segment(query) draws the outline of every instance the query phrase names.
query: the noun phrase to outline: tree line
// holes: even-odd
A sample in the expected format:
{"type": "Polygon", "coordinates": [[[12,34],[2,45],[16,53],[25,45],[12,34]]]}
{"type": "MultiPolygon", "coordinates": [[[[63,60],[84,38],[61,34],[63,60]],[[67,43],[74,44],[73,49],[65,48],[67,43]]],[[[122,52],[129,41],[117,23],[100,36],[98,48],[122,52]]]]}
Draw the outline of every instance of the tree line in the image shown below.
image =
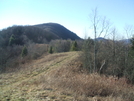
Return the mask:
{"type": "MultiPolygon", "coordinates": [[[[81,50],[81,46],[79,45],[82,45],[80,39],[79,41],[65,40],[60,39],[62,40],[60,40],[56,39],[58,40],[53,40],[49,42],[45,42],[41,44],[32,42],[30,41],[27,43],[23,45],[21,45],[9,44],[8,46],[4,47],[0,47],[0,70],[1,74],[3,72],[8,72],[6,71],[11,70],[16,68],[20,68],[19,65],[26,63],[31,60],[34,59],[36,59],[44,54],[48,55],[46,54],[51,53],[49,54],[64,52],[75,51],[79,51],[81,50]]],[[[9,38],[9,43],[12,43],[13,41],[13,39],[11,38],[9,38]]]]}
{"type": "Polygon", "coordinates": [[[112,75],[118,77],[118,80],[120,77],[124,77],[126,78],[132,83],[134,83],[134,37],[130,38],[132,37],[129,36],[134,35],[134,30],[132,26],[126,26],[124,29],[124,33],[127,37],[131,39],[131,41],[130,43],[128,42],[116,40],[116,37],[118,33],[115,27],[112,27],[109,21],[109,20],[106,19],[106,17],[98,16],[97,8],[93,10],[91,16],[90,15],[91,21],[91,25],[93,32],[94,36],[94,40],[90,38],[86,39],[84,43],[83,51],[82,55],[83,59],[83,67],[89,70],[90,73],[98,73],[108,75],[112,75]],[[97,40],[97,36],[98,37],[102,36],[103,35],[104,39],[106,36],[110,36],[110,39],[108,40],[97,40]]]}

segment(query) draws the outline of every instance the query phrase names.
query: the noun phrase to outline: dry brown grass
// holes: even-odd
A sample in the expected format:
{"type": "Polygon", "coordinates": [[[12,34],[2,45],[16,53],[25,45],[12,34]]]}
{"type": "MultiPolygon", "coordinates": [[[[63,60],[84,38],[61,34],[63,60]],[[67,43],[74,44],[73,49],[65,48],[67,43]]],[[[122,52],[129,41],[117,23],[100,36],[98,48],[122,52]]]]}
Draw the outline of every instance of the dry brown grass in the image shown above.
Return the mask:
{"type": "Polygon", "coordinates": [[[115,78],[111,76],[107,77],[104,75],[93,74],[89,74],[84,68],[83,70],[82,64],[79,60],[79,52],[71,52],[69,53],[65,53],[55,54],[45,55],[40,58],[29,63],[21,65],[25,67],[25,68],[20,69],[20,71],[14,73],[2,74],[0,76],[1,79],[0,84],[0,91],[1,89],[0,95],[0,99],[5,99],[1,101],[7,101],[8,98],[12,101],[43,101],[133,101],[134,99],[134,86],[127,84],[125,79],[123,78],[122,78],[118,80],[115,78]]]}
{"type": "Polygon", "coordinates": [[[76,99],[79,100],[81,99],[85,100],[89,97],[90,99],[90,97],[95,101],[133,101],[134,99],[134,86],[127,84],[124,78],[117,80],[117,78],[111,76],[107,77],[104,75],[94,74],[90,74],[85,70],[82,68],[82,64],[77,60],[75,60],[66,65],[63,67],[53,71],[49,74],[49,78],[51,77],[50,82],[55,86],[62,90],[65,94],[66,91],[70,91],[77,95],[76,99]],[[97,100],[94,100],[95,99],[97,100]]]}

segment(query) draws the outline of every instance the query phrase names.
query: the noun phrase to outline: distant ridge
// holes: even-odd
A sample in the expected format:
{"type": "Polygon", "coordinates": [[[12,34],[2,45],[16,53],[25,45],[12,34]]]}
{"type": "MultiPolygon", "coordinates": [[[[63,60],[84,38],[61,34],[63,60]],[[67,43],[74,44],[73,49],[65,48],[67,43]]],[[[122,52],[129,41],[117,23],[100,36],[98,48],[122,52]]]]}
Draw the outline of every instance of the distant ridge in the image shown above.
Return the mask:
{"type": "Polygon", "coordinates": [[[82,39],[74,33],[69,30],[63,26],[57,23],[45,23],[43,24],[33,25],[40,28],[44,30],[49,33],[56,34],[59,38],[64,39],[66,39],[77,40],[82,39]]]}
{"type": "Polygon", "coordinates": [[[131,43],[131,39],[122,39],[124,40],[120,40],[120,42],[125,42],[123,43],[130,44],[131,43]]]}
{"type": "MultiPolygon", "coordinates": [[[[114,40],[117,42],[121,42],[125,44],[131,44],[131,39],[123,39],[121,40],[114,40]]],[[[110,39],[106,39],[102,37],[99,37],[95,39],[98,41],[103,41],[104,42],[109,40],[110,42],[110,40],[113,41],[110,39]]]]}
{"type": "Polygon", "coordinates": [[[99,37],[95,39],[98,41],[105,41],[108,40],[102,37],[99,37]]]}

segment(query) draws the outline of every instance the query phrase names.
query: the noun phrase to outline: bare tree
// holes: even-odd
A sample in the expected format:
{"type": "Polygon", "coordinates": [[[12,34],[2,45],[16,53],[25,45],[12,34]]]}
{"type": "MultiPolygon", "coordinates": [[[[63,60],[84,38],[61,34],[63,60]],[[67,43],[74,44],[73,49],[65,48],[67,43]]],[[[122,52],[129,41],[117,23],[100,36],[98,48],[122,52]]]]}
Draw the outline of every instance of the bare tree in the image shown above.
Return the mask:
{"type": "Polygon", "coordinates": [[[104,36],[108,35],[109,30],[110,28],[110,24],[108,20],[107,21],[106,17],[102,17],[98,15],[98,12],[96,7],[93,11],[92,9],[92,12],[90,16],[92,26],[93,26],[94,40],[94,69],[93,69],[95,73],[97,70],[96,64],[97,62],[97,58],[96,60],[98,51],[97,42],[97,37],[100,37],[103,33],[103,37],[106,37],[104,36]]]}

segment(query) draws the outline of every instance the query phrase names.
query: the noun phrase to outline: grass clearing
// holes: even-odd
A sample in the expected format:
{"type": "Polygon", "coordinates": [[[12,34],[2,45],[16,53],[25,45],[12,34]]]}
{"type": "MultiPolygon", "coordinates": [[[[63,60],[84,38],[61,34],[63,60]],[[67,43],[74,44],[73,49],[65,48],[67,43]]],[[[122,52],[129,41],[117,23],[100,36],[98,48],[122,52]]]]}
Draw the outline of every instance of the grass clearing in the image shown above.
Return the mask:
{"type": "Polygon", "coordinates": [[[55,54],[45,55],[38,59],[22,65],[20,70],[18,71],[7,73],[0,74],[0,97],[1,101],[71,101],[75,100],[80,101],[133,101],[134,99],[134,86],[126,84],[123,78],[116,80],[116,78],[112,77],[111,76],[107,77],[103,75],[93,74],[89,74],[86,70],[82,68],[82,64],[79,60],[79,52],[68,52],[66,53],[59,53],[55,54]]]}

